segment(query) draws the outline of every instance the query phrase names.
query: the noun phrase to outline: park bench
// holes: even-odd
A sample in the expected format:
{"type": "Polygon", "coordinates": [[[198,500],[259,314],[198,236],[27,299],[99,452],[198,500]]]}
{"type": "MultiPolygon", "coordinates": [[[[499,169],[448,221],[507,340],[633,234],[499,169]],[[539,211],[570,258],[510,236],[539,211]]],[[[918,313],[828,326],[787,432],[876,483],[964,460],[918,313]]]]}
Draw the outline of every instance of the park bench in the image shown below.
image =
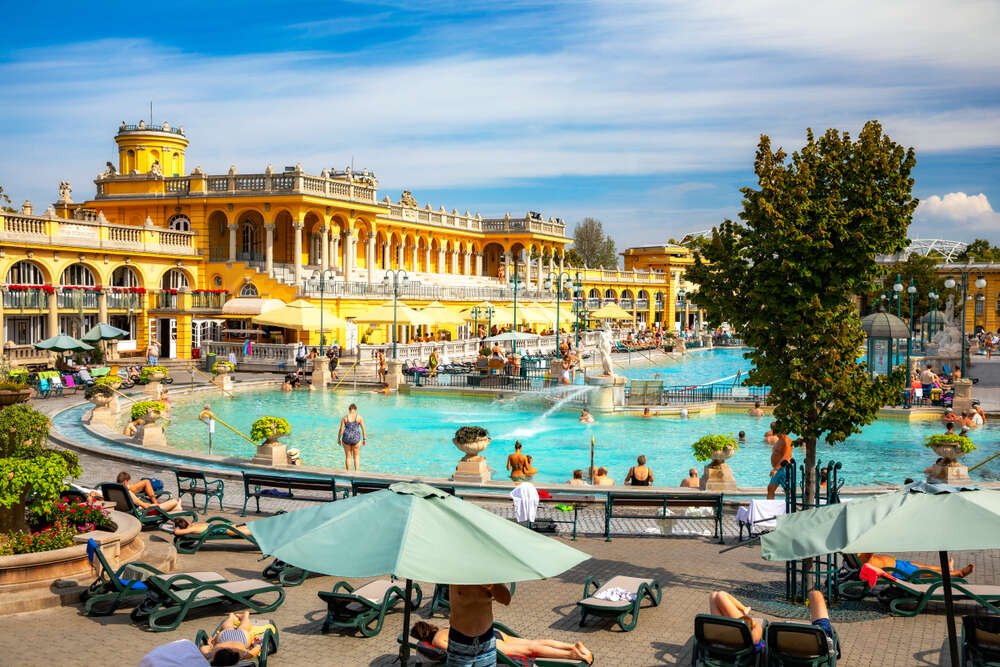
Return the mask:
{"type": "Polygon", "coordinates": [[[605,533],[606,541],[611,541],[610,526],[612,519],[632,518],[637,519],[641,518],[646,519],[652,518],[661,519],[684,518],[690,520],[709,520],[714,522],[715,537],[723,544],[722,524],[723,510],[723,494],[662,492],[620,492],[608,491],[605,509],[605,533]],[[666,512],[671,507],[676,508],[699,507],[710,507],[713,511],[712,516],[698,517],[676,517],[666,512]],[[657,513],[616,513],[616,508],[626,509],[637,508],[656,509],[657,513]]]}
{"type": "MultiPolygon", "coordinates": [[[[361,480],[355,479],[351,481],[351,495],[355,496],[387,489],[395,482],[386,480],[361,480]]],[[[457,495],[456,491],[454,486],[430,485],[453,496],[457,495]]]]}
{"type": "MultiPolygon", "coordinates": [[[[293,500],[321,502],[329,502],[337,500],[338,489],[334,477],[309,477],[262,473],[242,471],[244,486],[244,503],[241,516],[245,516],[247,504],[250,498],[255,498],[258,513],[260,498],[269,496],[268,490],[282,491],[288,496],[278,496],[293,500]],[[295,495],[292,491],[307,491],[322,492],[322,495],[295,495]]],[[[347,497],[349,490],[343,489],[341,497],[347,497]]]]}
{"type": "Polygon", "coordinates": [[[593,505],[606,502],[604,498],[591,495],[568,493],[557,493],[545,498],[539,498],[539,510],[547,506],[552,507],[554,511],[545,513],[545,517],[536,516],[536,520],[530,527],[535,528],[543,522],[572,524],[572,539],[576,540],[577,535],[578,517],[579,511],[593,505]],[[554,508],[560,505],[569,505],[573,507],[571,511],[565,511],[554,508]],[[571,518],[551,518],[555,516],[566,516],[571,512],[571,518]]]}
{"type": "Polygon", "coordinates": [[[202,495],[206,498],[204,511],[207,512],[210,499],[214,497],[219,501],[221,511],[224,491],[224,482],[220,479],[207,479],[203,471],[186,469],[175,469],[174,472],[177,480],[178,494],[179,499],[185,494],[190,494],[193,502],[196,495],[202,495]]]}

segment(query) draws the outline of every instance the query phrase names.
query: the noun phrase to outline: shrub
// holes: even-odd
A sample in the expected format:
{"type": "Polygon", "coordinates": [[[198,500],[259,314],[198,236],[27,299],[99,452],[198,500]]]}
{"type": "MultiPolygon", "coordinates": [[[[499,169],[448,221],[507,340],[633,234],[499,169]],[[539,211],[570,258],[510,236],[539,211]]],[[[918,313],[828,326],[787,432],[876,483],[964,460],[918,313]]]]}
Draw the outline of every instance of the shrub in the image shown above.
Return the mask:
{"type": "Polygon", "coordinates": [[[290,426],[288,421],[281,418],[270,416],[265,416],[256,420],[253,424],[251,430],[251,439],[257,441],[262,441],[269,437],[278,437],[290,433],[290,426]]]}
{"type": "Polygon", "coordinates": [[[3,540],[4,544],[0,549],[0,553],[12,554],[20,554],[35,553],[64,548],[74,545],[73,537],[76,533],[76,528],[63,521],[59,521],[43,530],[35,532],[17,531],[9,532],[3,540]]]}
{"type": "Polygon", "coordinates": [[[6,381],[8,382],[0,382],[0,390],[5,391],[22,391],[28,388],[29,385],[25,382],[6,381]]]}
{"type": "Polygon", "coordinates": [[[701,438],[692,445],[696,460],[701,461],[710,460],[712,452],[721,450],[728,446],[730,446],[737,450],[739,449],[737,442],[731,435],[717,434],[709,434],[701,438]]]}
{"type": "Polygon", "coordinates": [[[94,379],[94,384],[98,386],[105,385],[103,386],[121,385],[122,379],[117,375],[112,375],[108,374],[94,379]]]}
{"type": "Polygon", "coordinates": [[[140,372],[140,379],[145,382],[150,380],[150,375],[155,372],[162,373],[166,378],[169,374],[168,370],[164,367],[160,366],[144,366],[140,372]]]}
{"type": "Polygon", "coordinates": [[[102,383],[89,386],[85,389],[85,398],[90,399],[98,395],[110,397],[114,395],[114,392],[111,386],[107,383],[102,383]]]}
{"type": "Polygon", "coordinates": [[[150,411],[155,411],[161,413],[165,411],[166,407],[164,403],[160,401],[141,401],[132,405],[131,410],[131,419],[134,421],[141,418],[150,411]]]}
{"type": "Polygon", "coordinates": [[[963,453],[967,453],[976,450],[977,448],[968,437],[952,433],[952,434],[944,433],[946,434],[935,434],[928,437],[925,442],[925,446],[930,447],[947,445],[956,446],[960,446],[963,453]]]}
{"type": "Polygon", "coordinates": [[[79,532],[87,532],[93,530],[114,530],[116,526],[100,502],[94,499],[89,499],[83,502],[69,501],[65,497],[49,505],[46,511],[33,513],[32,524],[37,525],[54,524],[63,522],[72,527],[79,532]]]}
{"type": "Polygon", "coordinates": [[[482,438],[488,437],[488,431],[482,427],[476,426],[464,426],[457,430],[454,437],[455,441],[462,444],[470,443],[482,438]]]}
{"type": "Polygon", "coordinates": [[[211,370],[216,374],[223,374],[232,372],[235,368],[233,364],[228,361],[222,360],[214,362],[211,370]]]}

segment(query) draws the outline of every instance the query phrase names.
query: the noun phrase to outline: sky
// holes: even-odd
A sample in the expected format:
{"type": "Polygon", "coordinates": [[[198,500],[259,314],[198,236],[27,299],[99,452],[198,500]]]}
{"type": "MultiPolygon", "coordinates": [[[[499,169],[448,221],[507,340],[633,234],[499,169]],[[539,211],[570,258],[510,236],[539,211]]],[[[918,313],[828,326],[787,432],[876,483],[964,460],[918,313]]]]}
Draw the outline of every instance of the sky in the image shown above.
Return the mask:
{"type": "Polygon", "coordinates": [[[112,137],[121,121],[153,120],[183,125],[188,138],[187,169],[249,173],[301,163],[308,174],[349,165],[376,171],[381,197],[410,189],[420,203],[493,216],[538,211],[573,225],[586,216],[599,218],[620,248],[663,241],[710,228],[741,210],[741,187],[754,185],[752,163],[761,133],[790,152],[803,144],[807,129],[839,128],[856,135],[866,121],[877,118],[891,138],[917,151],[914,193],[920,200],[910,237],[1000,241],[1000,8],[996,0],[835,0],[826,3],[693,0],[560,2],[394,1],[280,3],[248,1],[174,4],[162,9],[131,3],[11,3],[4,11],[9,30],[0,46],[0,183],[18,206],[28,198],[38,211],[57,198],[59,181],[70,180],[77,202],[94,196],[93,180],[108,160],[118,161],[112,137]]]}

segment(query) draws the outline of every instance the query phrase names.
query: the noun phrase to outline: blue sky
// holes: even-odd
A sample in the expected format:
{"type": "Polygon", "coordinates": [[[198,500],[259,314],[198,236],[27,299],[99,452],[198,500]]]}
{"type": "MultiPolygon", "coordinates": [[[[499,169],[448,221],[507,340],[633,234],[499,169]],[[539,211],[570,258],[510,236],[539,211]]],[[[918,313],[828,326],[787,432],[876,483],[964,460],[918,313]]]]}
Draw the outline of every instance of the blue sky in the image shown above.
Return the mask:
{"type": "Polygon", "coordinates": [[[19,205],[25,198],[42,207],[56,198],[58,181],[71,180],[76,201],[92,196],[94,176],[115,156],[112,138],[118,123],[147,117],[152,99],[155,119],[183,125],[189,138],[188,168],[251,173],[301,162],[309,173],[350,164],[376,170],[382,196],[410,188],[420,203],[489,215],[537,210],[573,223],[588,215],[601,218],[620,246],[660,241],[710,227],[740,210],[740,186],[751,184],[754,151],[761,132],[789,150],[801,145],[806,128],[838,127],[856,134],[866,119],[879,119],[892,138],[917,149],[915,194],[922,200],[910,236],[1000,240],[1000,4],[990,0],[935,2],[836,0],[826,3],[733,1],[589,2],[367,2],[352,3],[177,2],[163,8],[131,3],[18,3],[4,10],[11,29],[0,46],[0,182],[19,205]]]}

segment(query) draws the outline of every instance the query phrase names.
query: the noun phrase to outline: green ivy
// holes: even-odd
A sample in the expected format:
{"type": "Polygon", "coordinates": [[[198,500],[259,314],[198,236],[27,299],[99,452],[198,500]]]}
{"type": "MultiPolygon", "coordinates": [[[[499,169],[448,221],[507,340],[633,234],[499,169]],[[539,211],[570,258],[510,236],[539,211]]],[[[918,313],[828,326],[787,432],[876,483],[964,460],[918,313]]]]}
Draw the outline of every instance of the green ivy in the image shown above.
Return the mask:
{"type": "Polygon", "coordinates": [[[926,438],[925,446],[930,448],[936,446],[960,446],[963,453],[967,453],[976,450],[977,448],[969,437],[959,435],[952,433],[947,433],[943,434],[934,434],[926,438]]]}
{"type": "Polygon", "coordinates": [[[735,450],[739,449],[737,442],[731,435],[717,434],[710,434],[702,437],[691,446],[697,461],[706,461],[711,459],[712,452],[721,450],[728,446],[735,450]]]}
{"type": "Polygon", "coordinates": [[[256,420],[253,424],[251,430],[251,439],[256,441],[265,439],[272,436],[277,437],[290,433],[290,425],[288,421],[281,418],[270,416],[265,416],[256,420]]]}
{"type": "Polygon", "coordinates": [[[166,407],[164,403],[160,401],[139,401],[141,402],[134,403],[131,408],[131,419],[134,421],[140,419],[149,412],[152,411],[160,412],[161,414],[165,411],[166,407]]]}
{"type": "Polygon", "coordinates": [[[144,366],[140,372],[140,377],[143,382],[149,381],[151,374],[157,372],[162,373],[166,377],[170,375],[166,367],[158,366],[144,366]]]}

